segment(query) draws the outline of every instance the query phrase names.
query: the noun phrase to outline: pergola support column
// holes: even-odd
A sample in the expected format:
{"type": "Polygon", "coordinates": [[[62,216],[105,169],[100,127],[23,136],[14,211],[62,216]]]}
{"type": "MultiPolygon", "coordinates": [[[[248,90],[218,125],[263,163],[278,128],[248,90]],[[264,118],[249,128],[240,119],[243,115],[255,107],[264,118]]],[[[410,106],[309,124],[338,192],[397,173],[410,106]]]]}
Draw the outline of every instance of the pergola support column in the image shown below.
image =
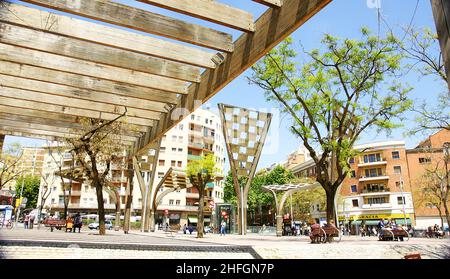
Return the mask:
{"type": "Polygon", "coordinates": [[[0,135],[0,155],[2,153],[3,145],[5,137],[5,135],[1,134],[0,135]]]}

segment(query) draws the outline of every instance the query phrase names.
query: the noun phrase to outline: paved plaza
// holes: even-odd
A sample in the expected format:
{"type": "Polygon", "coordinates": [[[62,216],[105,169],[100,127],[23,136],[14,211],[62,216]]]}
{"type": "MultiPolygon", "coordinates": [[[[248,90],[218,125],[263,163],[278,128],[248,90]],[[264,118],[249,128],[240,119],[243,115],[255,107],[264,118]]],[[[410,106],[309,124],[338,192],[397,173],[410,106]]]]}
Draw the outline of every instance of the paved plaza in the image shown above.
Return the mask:
{"type": "Polygon", "coordinates": [[[181,259],[278,259],[402,259],[406,254],[420,253],[422,258],[429,259],[450,258],[450,239],[440,239],[412,238],[405,242],[391,241],[380,241],[375,237],[343,236],[340,242],[328,244],[311,244],[308,237],[302,236],[281,237],[253,234],[249,234],[245,236],[233,235],[221,236],[217,234],[208,234],[202,239],[197,239],[195,234],[167,233],[160,231],[152,233],[144,233],[137,231],[132,231],[126,235],[121,231],[107,231],[107,236],[100,236],[97,231],[84,230],[80,233],[74,233],[58,231],[51,232],[46,228],[27,230],[16,228],[12,230],[0,230],[0,256],[7,259],[32,258],[46,259],[83,258],[95,258],[99,259],[112,258],[181,259]]]}

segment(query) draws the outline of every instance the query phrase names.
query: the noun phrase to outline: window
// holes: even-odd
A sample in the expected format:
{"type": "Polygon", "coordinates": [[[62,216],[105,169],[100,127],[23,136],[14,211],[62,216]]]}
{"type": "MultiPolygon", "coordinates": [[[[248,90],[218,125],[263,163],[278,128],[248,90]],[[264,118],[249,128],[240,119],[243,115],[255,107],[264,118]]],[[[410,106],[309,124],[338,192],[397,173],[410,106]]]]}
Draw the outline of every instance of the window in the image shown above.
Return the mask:
{"type": "Polygon", "coordinates": [[[433,204],[428,202],[424,205],[428,208],[435,208],[437,207],[433,204]]]}
{"type": "Polygon", "coordinates": [[[354,158],[350,158],[349,161],[350,164],[353,164],[354,162],[354,158]]]}
{"type": "Polygon", "coordinates": [[[197,116],[197,121],[200,122],[201,121],[201,117],[199,116],[197,116]]]}
{"type": "Polygon", "coordinates": [[[166,147],[161,147],[160,149],[160,153],[165,153],[166,149],[166,147]]]}
{"type": "Polygon", "coordinates": [[[158,179],[159,179],[163,178],[164,174],[164,172],[158,172],[158,179]]]}
{"type": "Polygon", "coordinates": [[[431,158],[419,158],[419,162],[420,164],[431,163],[431,158]]]}
{"type": "Polygon", "coordinates": [[[191,120],[195,120],[195,115],[193,113],[191,116],[191,120]]]}
{"type": "Polygon", "coordinates": [[[375,154],[372,154],[364,155],[364,163],[368,163],[377,162],[381,161],[381,154],[379,153],[375,154]]]}
{"type": "Polygon", "coordinates": [[[172,141],[176,142],[175,141],[177,140],[177,136],[176,135],[172,135],[172,141]]]}
{"type": "Polygon", "coordinates": [[[160,160],[158,161],[159,165],[160,166],[164,166],[165,164],[165,160],[160,160]]]}
{"type": "Polygon", "coordinates": [[[85,188],[85,192],[87,192],[89,190],[89,186],[86,185],[85,188]]]}
{"type": "Polygon", "coordinates": [[[375,198],[368,198],[368,204],[372,205],[373,204],[381,204],[386,203],[386,197],[379,197],[375,198]]]}
{"type": "Polygon", "coordinates": [[[180,167],[181,169],[182,165],[182,161],[178,161],[177,163],[177,167],[180,167]]]}
{"type": "Polygon", "coordinates": [[[209,122],[209,121],[206,117],[205,119],[205,124],[208,124],[209,122]]]}
{"type": "Polygon", "coordinates": [[[176,205],[180,205],[180,200],[176,200],[176,205]]]}
{"type": "Polygon", "coordinates": [[[354,170],[352,170],[350,174],[351,178],[355,178],[356,176],[356,171],[354,170]]]}
{"type": "Polygon", "coordinates": [[[371,183],[367,184],[364,190],[366,190],[363,192],[367,192],[369,193],[374,192],[378,192],[388,190],[386,189],[385,188],[385,184],[379,183],[371,183]]]}
{"type": "Polygon", "coordinates": [[[401,166],[394,166],[394,173],[397,174],[401,174],[401,166]]]}
{"type": "Polygon", "coordinates": [[[211,119],[210,121],[210,125],[213,125],[213,121],[211,119]]]}
{"type": "Polygon", "coordinates": [[[392,158],[395,159],[400,159],[399,151],[393,151],[392,154],[392,158]]]}
{"type": "Polygon", "coordinates": [[[366,169],[365,172],[365,176],[368,177],[374,177],[381,176],[383,175],[382,170],[381,168],[376,168],[372,169],[366,169]]]}
{"type": "Polygon", "coordinates": [[[351,191],[352,193],[356,193],[357,191],[357,186],[355,185],[351,185],[351,191]]]}
{"type": "Polygon", "coordinates": [[[171,161],[171,166],[174,167],[175,167],[176,163],[176,161],[174,160],[171,161]]]}
{"type": "Polygon", "coordinates": [[[178,148],[178,152],[183,152],[183,148],[178,148]]]}
{"type": "Polygon", "coordinates": [[[183,130],[184,127],[183,124],[180,124],[179,126],[179,130],[183,130]]]}
{"type": "Polygon", "coordinates": [[[174,204],[174,200],[169,200],[169,205],[173,205],[174,204]]]}
{"type": "Polygon", "coordinates": [[[359,207],[359,204],[357,199],[353,199],[352,202],[353,207],[359,207]]]}
{"type": "Polygon", "coordinates": [[[56,203],[55,202],[55,198],[52,198],[51,201],[52,204],[56,203]]]}
{"type": "Polygon", "coordinates": [[[182,143],[183,139],[183,136],[179,136],[178,141],[180,143],[182,143]]]}
{"type": "Polygon", "coordinates": [[[398,205],[406,204],[405,199],[404,197],[397,197],[397,201],[398,205]]]}
{"type": "Polygon", "coordinates": [[[57,189],[57,187],[55,185],[53,188],[53,191],[56,191],[57,189]]]}
{"type": "Polygon", "coordinates": [[[176,152],[176,148],[172,148],[172,152],[176,152]]]}

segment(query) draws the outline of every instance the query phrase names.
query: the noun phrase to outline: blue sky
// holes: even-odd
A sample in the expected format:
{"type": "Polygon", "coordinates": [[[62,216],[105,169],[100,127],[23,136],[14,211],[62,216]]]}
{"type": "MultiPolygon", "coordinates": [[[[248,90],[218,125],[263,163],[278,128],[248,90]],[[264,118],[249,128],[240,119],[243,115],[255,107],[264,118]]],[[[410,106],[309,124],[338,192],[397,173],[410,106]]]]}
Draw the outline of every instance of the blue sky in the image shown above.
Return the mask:
{"type": "MultiPolygon", "coordinates": [[[[292,36],[295,42],[301,42],[305,49],[309,50],[320,47],[320,40],[326,32],[338,37],[359,38],[360,27],[366,26],[375,31],[378,29],[377,10],[368,6],[373,0],[335,0],[327,7],[296,31],[292,36]]],[[[263,92],[258,87],[248,84],[246,77],[251,75],[249,70],[236,79],[209,101],[211,108],[216,108],[218,103],[224,103],[243,107],[268,110],[279,107],[274,103],[268,103],[265,99],[263,92]]],[[[259,168],[270,166],[272,163],[285,160],[286,156],[300,145],[300,141],[288,131],[289,120],[282,116],[272,122],[270,135],[279,134],[276,138],[272,138],[263,151],[259,164],[259,168]]],[[[408,26],[411,20],[417,1],[413,0],[381,0],[381,11],[383,16],[391,27],[408,26]]],[[[436,96],[445,89],[445,85],[437,82],[431,78],[423,78],[413,71],[402,81],[414,87],[411,97],[419,102],[425,100],[431,104],[436,102],[436,96]]],[[[384,134],[378,134],[373,131],[369,131],[362,136],[359,142],[363,143],[388,139],[395,140],[405,140],[407,147],[413,147],[425,136],[421,135],[414,137],[404,138],[402,134],[412,125],[413,115],[408,113],[408,120],[404,123],[406,128],[397,129],[388,137],[384,134]]],[[[233,41],[239,36],[241,32],[214,24],[204,22],[200,20],[170,12],[134,1],[116,1],[179,18],[191,22],[209,26],[233,34],[233,41]]],[[[420,28],[425,27],[435,28],[429,0],[420,0],[417,12],[414,18],[413,25],[420,28]]],[[[264,12],[265,7],[249,0],[218,0],[222,2],[252,12],[256,20],[264,12]]],[[[7,137],[6,143],[18,141],[27,146],[41,145],[44,141],[7,137]]],[[[385,24],[381,23],[382,31],[386,31],[385,24]]]]}

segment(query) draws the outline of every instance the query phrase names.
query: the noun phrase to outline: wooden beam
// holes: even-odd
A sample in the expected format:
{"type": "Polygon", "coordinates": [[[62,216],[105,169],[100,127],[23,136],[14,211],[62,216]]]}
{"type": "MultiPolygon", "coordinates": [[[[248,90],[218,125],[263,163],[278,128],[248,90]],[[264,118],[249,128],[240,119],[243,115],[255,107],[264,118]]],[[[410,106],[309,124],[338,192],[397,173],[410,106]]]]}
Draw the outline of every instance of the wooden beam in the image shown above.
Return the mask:
{"type": "MultiPolygon", "coordinates": [[[[55,119],[49,119],[45,117],[28,116],[24,115],[16,114],[10,112],[10,109],[7,110],[0,110],[0,119],[7,120],[36,124],[42,124],[69,129],[75,130],[79,130],[83,128],[81,124],[77,122],[71,122],[63,121],[55,119]]],[[[140,137],[141,133],[133,131],[128,130],[123,132],[124,135],[135,137],[140,137]]],[[[17,108],[10,108],[15,109],[17,108]]],[[[23,110],[28,111],[29,110],[23,110]]]]}
{"type": "Polygon", "coordinates": [[[137,1],[149,4],[180,13],[212,22],[247,32],[255,32],[255,26],[252,14],[242,10],[217,2],[209,0],[188,0],[190,1],[182,0],[137,0],[137,1]]]}
{"type": "Polygon", "coordinates": [[[449,1],[441,0],[431,0],[432,9],[435,20],[437,33],[439,38],[440,45],[442,54],[444,59],[446,75],[447,75],[448,86],[450,89],[450,5],[449,1]]]}
{"type": "Polygon", "coordinates": [[[190,82],[199,82],[200,78],[200,68],[175,62],[165,60],[141,54],[84,41],[74,39],[26,28],[4,23],[0,23],[0,34],[1,32],[0,42],[4,43],[65,56],[111,66],[128,69],[190,82]]]}
{"type": "Polygon", "coordinates": [[[98,102],[102,103],[130,108],[133,110],[135,108],[142,110],[146,110],[160,112],[166,112],[164,104],[155,102],[117,95],[113,94],[90,90],[74,88],[72,87],[22,78],[0,74],[0,82],[2,86],[44,93],[52,95],[69,97],[82,100],[98,102]]]}
{"type": "Polygon", "coordinates": [[[73,0],[23,0],[26,2],[88,18],[132,29],[173,39],[201,46],[223,51],[232,51],[232,40],[231,35],[209,28],[204,27],[200,25],[192,24],[162,15],[125,5],[106,0],[78,0],[74,2],[73,0]]]}
{"type": "Polygon", "coordinates": [[[169,92],[181,94],[186,94],[186,82],[135,71],[94,63],[52,54],[20,47],[8,45],[0,43],[0,60],[4,60],[46,68],[82,75],[100,78],[132,84],[140,86],[163,90],[169,92]]]}
{"type": "Polygon", "coordinates": [[[162,103],[175,104],[177,103],[177,99],[176,95],[168,93],[164,91],[117,82],[69,73],[22,64],[0,60],[0,73],[2,74],[52,83],[71,86],[75,88],[91,90],[114,94],[127,97],[130,97],[162,103]]]}
{"type": "Polygon", "coordinates": [[[22,26],[29,27],[48,32],[117,48],[144,54],[201,67],[208,68],[215,68],[216,66],[212,59],[214,55],[201,49],[172,42],[135,33],[86,21],[52,13],[41,10],[7,2],[3,2],[3,5],[7,5],[5,9],[0,9],[0,21],[7,22],[22,26]]]}
{"type": "Polygon", "coordinates": [[[270,7],[281,7],[283,4],[283,0],[253,0],[251,1],[257,2],[261,4],[263,4],[270,7]]]}
{"type": "MultiPolygon", "coordinates": [[[[70,136],[74,136],[78,135],[75,130],[68,128],[60,127],[52,125],[48,125],[32,123],[12,120],[2,119],[0,119],[0,126],[5,127],[15,127],[36,130],[51,132],[61,133],[70,136]]],[[[137,138],[135,137],[124,135],[119,136],[125,141],[133,142],[137,140],[137,138]]]]}
{"type": "MultiPolygon", "coordinates": [[[[51,141],[63,141],[66,137],[67,135],[56,132],[44,131],[34,129],[30,129],[17,127],[12,127],[8,126],[0,125],[0,133],[7,135],[23,137],[41,139],[51,141]]],[[[123,141],[123,144],[127,146],[132,146],[134,142],[123,141]]]]}
{"type": "MultiPolygon", "coordinates": [[[[121,114],[95,111],[84,109],[68,107],[61,105],[40,103],[38,102],[7,97],[3,96],[3,92],[6,87],[4,88],[0,88],[0,105],[24,109],[41,111],[46,112],[58,113],[62,115],[68,114],[69,115],[81,117],[96,118],[100,119],[111,120],[115,118],[121,114]]],[[[147,119],[132,117],[126,117],[127,121],[129,124],[145,126],[153,126],[154,121],[147,119]]]]}
{"type": "MultiPolygon", "coordinates": [[[[53,95],[36,91],[26,90],[5,86],[7,85],[3,85],[0,89],[0,96],[32,101],[40,103],[54,104],[63,106],[67,108],[75,108],[86,109],[99,112],[100,113],[109,113],[122,114],[126,107],[122,105],[112,105],[104,103],[73,98],[63,96],[53,95]]],[[[156,112],[127,107],[127,115],[131,117],[145,118],[151,120],[156,120],[160,118],[160,113],[156,112]]]]}
{"type": "Polygon", "coordinates": [[[157,128],[154,132],[157,136],[151,136],[143,135],[143,138],[148,138],[138,149],[138,154],[145,152],[146,145],[158,139],[170,129],[176,125],[188,115],[186,112],[183,116],[176,115],[180,110],[192,112],[202,104],[212,97],[229,83],[241,74],[255,63],[268,52],[332,1],[333,0],[312,0],[308,1],[300,0],[284,0],[283,6],[278,9],[269,8],[256,22],[256,30],[254,34],[244,33],[235,43],[235,50],[232,55],[227,56],[223,64],[213,70],[206,70],[202,75],[202,81],[198,84],[189,88],[189,95],[184,95],[180,100],[179,104],[161,119],[166,119],[166,121],[159,121],[157,128]]]}

